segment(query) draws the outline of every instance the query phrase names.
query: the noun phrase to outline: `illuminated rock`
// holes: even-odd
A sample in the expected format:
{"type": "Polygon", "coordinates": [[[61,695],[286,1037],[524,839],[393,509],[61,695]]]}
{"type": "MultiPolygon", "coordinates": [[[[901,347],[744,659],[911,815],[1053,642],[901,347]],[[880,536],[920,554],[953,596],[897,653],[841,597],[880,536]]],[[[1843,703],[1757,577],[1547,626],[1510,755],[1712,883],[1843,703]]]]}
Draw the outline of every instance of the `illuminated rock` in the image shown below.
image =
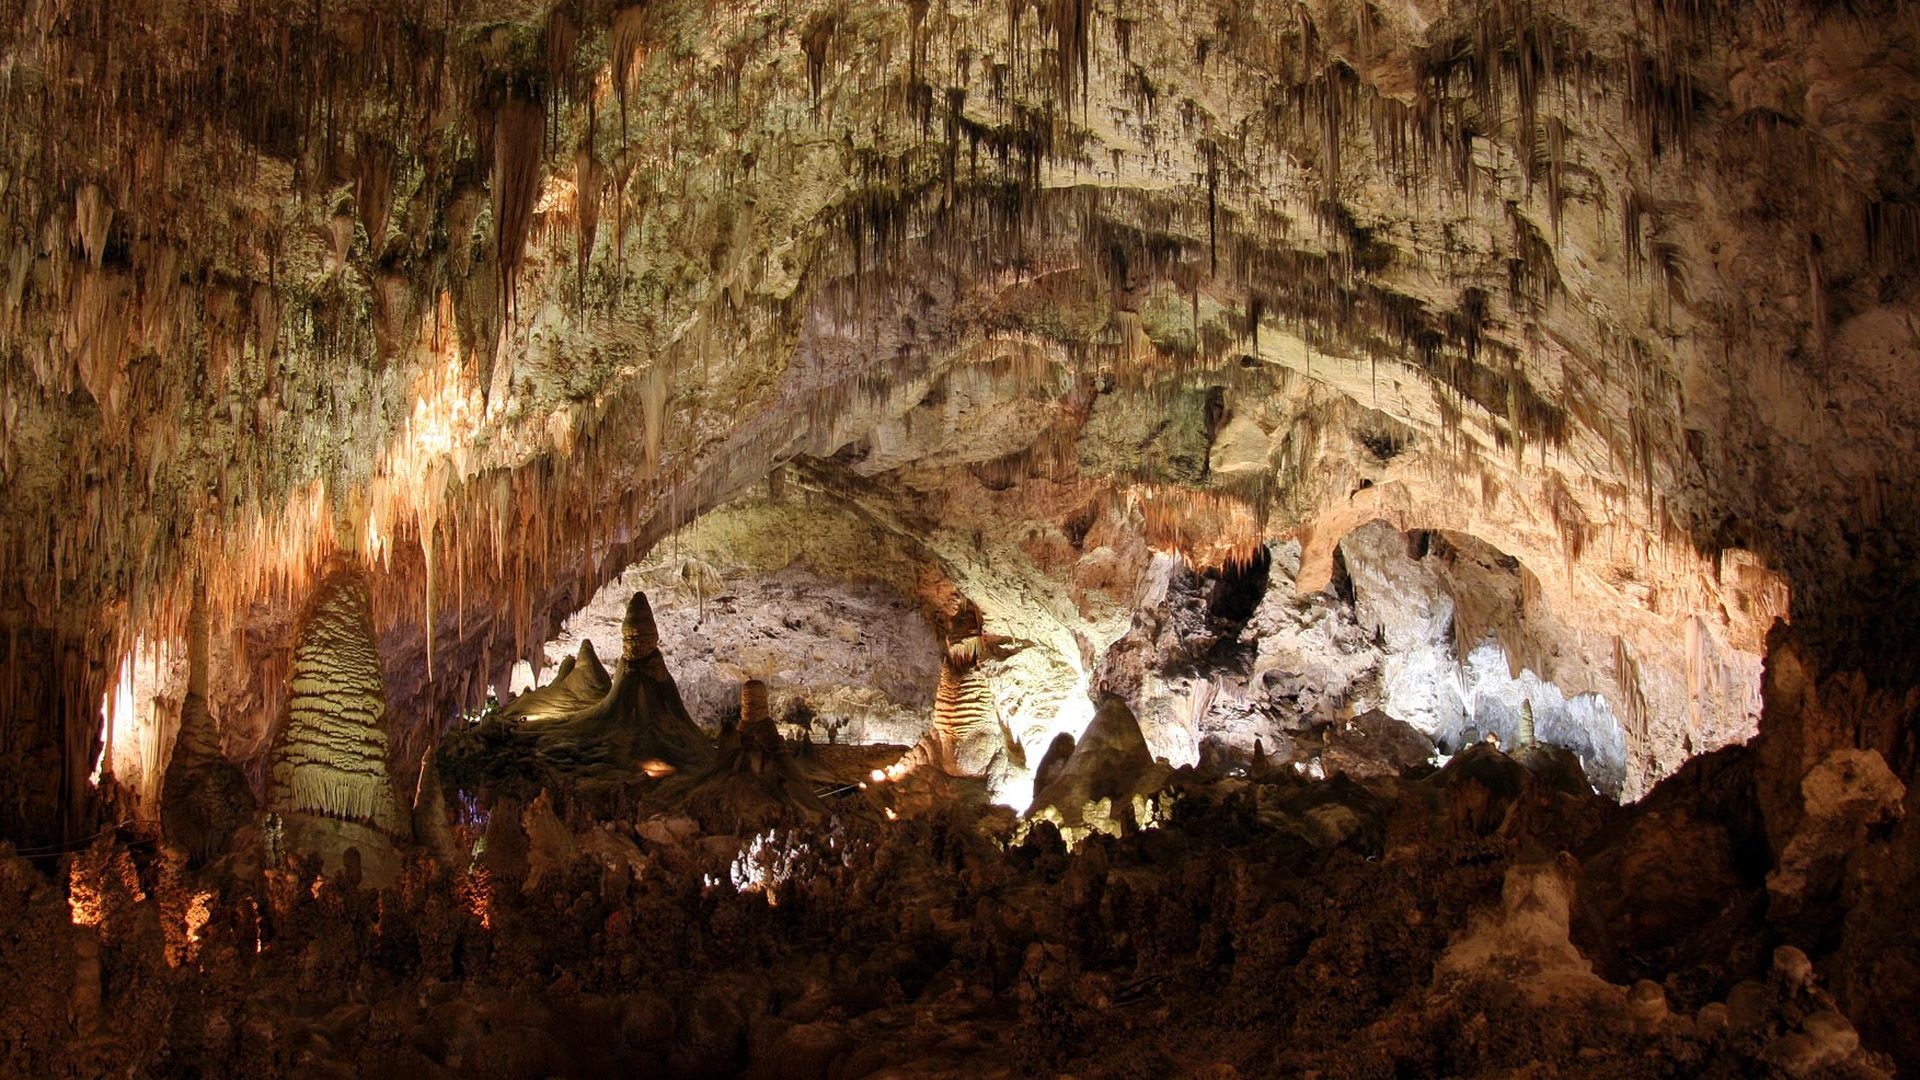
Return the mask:
{"type": "Polygon", "coordinates": [[[469,729],[449,733],[441,756],[450,782],[472,791],[503,784],[520,788],[529,799],[541,788],[565,784],[619,784],[701,768],[714,760],[713,745],[689,717],[664,659],[650,604],[642,591],[630,596],[623,621],[623,654],[610,677],[601,670],[591,645],[583,643],[578,660],[559,669],[553,683],[529,693],[469,729]]]}
{"type": "Polygon", "coordinates": [[[909,771],[928,767],[953,778],[992,779],[1012,768],[1024,768],[1025,761],[1020,747],[1002,721],[991,682],[980,666],[989,659],[1004,659],[1017,650],[1009,643],[992,635],[978,634],[947,646],[934,699],[932,722],[919,743],[902,759],[901,767],[909,771]]]}
{"type": "Polygon", "coordinates": [[[1097,709],[1093,719],[1073,747],[1054,779],[1036,792],[1027,816],[1030,821],[1049,821],[1058,826],[1070,842],[1089,832],[1120,833],[1135,827],[1150,824],[1158,809],[1155,797],[1165,785],[1171,770],[1154,760],[1131,710],[1119,698],[1110,696],[1097,709]]]}
{"type": "Polygon", "coordinates": [[[388,717],[379,659],[374,640],[366,581],[358,571],[349,569],[330,574],[310,601],[294,651],[291,694],[287,714],[271,751],[267,775],[267,810],[282,820],[291,851],[320,853],[331,866],[338,865],[349,847],[359,847],[372,880],[389,880],[397,867],[394,843],[411,840],[410,819],[389,772],[388,717]]]}
{"type": "Polygon", "coordinates": [[[591,640],[582,640],[577,655],[564,658],[548,684],[520,695],[499,710],[497,715],[503,719],[543,720],[574,714],[590,708],[606,697],[612,686],[612,679],[599,660],[591,640]]]}

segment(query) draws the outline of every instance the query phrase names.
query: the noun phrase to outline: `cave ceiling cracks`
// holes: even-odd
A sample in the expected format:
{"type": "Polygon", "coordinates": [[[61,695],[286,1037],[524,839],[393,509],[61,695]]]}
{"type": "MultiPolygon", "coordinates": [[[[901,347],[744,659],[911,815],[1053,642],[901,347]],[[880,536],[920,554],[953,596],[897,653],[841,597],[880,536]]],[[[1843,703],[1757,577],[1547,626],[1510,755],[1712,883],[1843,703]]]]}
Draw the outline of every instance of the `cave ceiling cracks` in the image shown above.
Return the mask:
{"type": "MultiPolygon", "coordinates": [[[[1672,765],[1697,668],[1756,653],[1792,582],[1796,614],[1846,624],[1850,592],[1898,559],[1911,515],[1916,208],[1914,7],[1890,3],[1531,0],[1428,2],[650,3],[413,0],[315,5],[7,0],[0,91],[0,569],[14,686],[0,721],[23,746],[57,746],[73,804],[101,689],[135,638],[180,639],[195,573],[239,669],[284,671],[288,614],[332,558],[374,563],[372,604],[396,715],[432,715],[465,705],[655,539],[796,455],[830,456],[868,438],[902,386],[957,366],[1029,355],[1059,383],[1024,466],[1079,475],[1086,385],[1159,401],[1220,385],[1219,430],[1244,452],[1195,475],[1104,475],[1163,544],[1244,543],[1299,533],[1311,567],[1365,520],[1471,532],[1518,558],[1584,639],[1610,636],[1616,694],[1656,668],[1654,756],[1672,765]]],[[[266,677],[246,692],[275,711],[266,677]]]]}

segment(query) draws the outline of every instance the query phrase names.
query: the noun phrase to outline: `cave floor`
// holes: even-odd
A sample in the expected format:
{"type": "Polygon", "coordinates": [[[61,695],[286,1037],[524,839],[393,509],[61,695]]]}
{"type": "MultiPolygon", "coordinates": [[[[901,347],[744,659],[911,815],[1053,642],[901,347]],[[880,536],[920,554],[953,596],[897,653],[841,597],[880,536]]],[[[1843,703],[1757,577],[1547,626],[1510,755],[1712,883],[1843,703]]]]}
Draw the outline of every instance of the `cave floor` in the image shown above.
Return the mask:
{"type": "MultiPolygon", "coordinates": [[[[956,804],[888,821],[865,794],[839,798],[828,820],[741,839],[666,816],[616,823],[565,799],[539,798],[470,865],[448,865],[416,850],[385,889],[289,856],[272,863],[257,842],[200,871],[136,838],[110,836],[66,862],[71,898],[24,857],[0,857],[0,1066],[10,1075],[539,1077],[610,1075],[853,1077],[1470,1076],[1889,1075],[1887,1061],[1865,1051],[1796,948],[1778,947],[1730,805],[1745,774],[1738,749],[1705,758],[1637,807],[1566,792],[1489,747],[1421,775],[1312,782],[1282,768],[1229,778],[1182,770],[1147,828],[1123,820],[1068,849],[1054,828],[956,804]],[[610,860],[596,834],[632,837],[641,862],[610,860]]],[[[822,746],[814,751],[851,770],[877,754],[822,746]]]]}

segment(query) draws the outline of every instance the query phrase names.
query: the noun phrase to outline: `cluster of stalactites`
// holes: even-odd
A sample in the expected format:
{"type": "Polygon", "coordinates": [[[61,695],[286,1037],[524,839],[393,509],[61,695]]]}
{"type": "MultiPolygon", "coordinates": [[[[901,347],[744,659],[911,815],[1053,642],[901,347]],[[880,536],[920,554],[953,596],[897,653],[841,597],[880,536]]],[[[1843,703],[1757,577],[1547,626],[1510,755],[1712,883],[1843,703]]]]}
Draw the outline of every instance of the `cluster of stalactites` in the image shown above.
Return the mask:
{"type": "MultiPolygon", "coordinates": [[[[796,18],[783,50],[799,44],[820,123],[831,120],[833,103],[822,98],[871,92],[893,95],[905,107],[881,120],[933,132],[937,120],[945,138],[909,142],[914,161],[865,160],[856,189],[839,203],[857,272],[880,257],[897,258],[904,244],[931,236],[947,246],[952,265],[998,271],[1015,264],[1031,240],[1068,227],[1085,229],[1082,246],[1107,284],[1123,289],[1144,272],[1178,278],[1192,294],[1198,311],[1203,278],[1217,278],[1245,292],[1245,334],[1256,339],[1262,320],[1368,330],[1362,352],[1413,357],[1437,378],[1507,421],[1506,437],[1516,445],[1556,442],[1566,430],[1569,412],[1591,427],[1608,423],[1575,391],[1566,407],[1542,400],[1515,369],[1511,350],[1483,334],[1484,306],[1466,304],[1457,312],[1438,313],[1366,280],[1382,249],[1369,243],[1369,227],[1331,197],[1318,216],[1326,254],[1308,255],[1284,227],[1263,225],[1252,195],[1270,178],[1236,164],[1203,115],[1195,158],[1202,160],[1185,221],[1176,213],[1165,230],[1122,229],[1113,222],[1140,216],[1140,205],[1117,205],[1140,196],[1076,191],[1050,197],[1044,189],[1052,165],[1082,166],[1089,139],[1072,125],[1072,91],[1078,90],[1084,116],[1091,85],[1135,72],[1130,41],[1147,32],[1132,16],[1112,20],[1113,52],[1100,43],[1098,9],[1079,0],[1056,0],[1035,6],[1013,5],[1005,30],[889,12],[913,38],[906,56],[907,93],[890,79],[838,78],[838,67],[886,54],[853,47],[870,38],[843,17],[796,18]],[[977,85],[966,64],[946,62],[969,50],[1008,61],[977,65],[979,71],[998,69],[991,89],[977,85]],[[1251,239],[1217,236],[1227,226],[1251,239]],[[934,83],[948,69],[955,73],[945,86],[934,83]]],[[[304,154],[317,116],[329,124],[322,157],[343,156],[335,171],[352,174],[354,201],[372,248],[388,243],[396,169],[407,168],[409,141],[441,104],[471,96],[479,106],[470,139],[483,155],[482,170],[489,173],[496,260],[504,307],[517,273],[550,151],[542,136],[558,139],[561,98],[594,82],[581,77],[582,42],[602,30],[580,23],[577,5],[557,5],[539,30],[548,70],[497,86],[447,58],[446,42],[429,32],[434,63],[418,64],[400,27],[447,27],[443,15],[406,2],[368,24],[291,11],[264,20],[253,13],[214,12],[217,32],[199,31],[187,39],[148,40],[137,35],[178,33],[177,21],[129,19],[114,25],[92,25],[99,15],[38,4],[26,22],[52,48],[44,71],[111,70],[118,81],[104,88],[105,109],[92,104],[103,91],[93,78],[71,81],[86,97],[87,137],[37,142],[55,153],[68,143],[75,157],[46,172],[57,192],[25,203],[62,241],[48,246],[56,280],[71,281],[73,302],[56,305],[70,313],[60,337],[71,342],[72,363],[40,379],[45,386],[73,388],[76,376],[110,417],[133,399],[127,357],[141,348],[155,349],[197,327],[209,330],[209,372],[230,367],[264,367],[293,324],[281,297],[265,285],[207,292],[206,317],[175,326],[183,300],[173,293],[185,275],[175,244],[133,244],[134,276],[125,282],[112,275],[121,237],[158,217],[142,198],[164,188],[170,162],[163,148],[123,146],[122,116],[164,111],[179,102],[212,102],[210,117],[269,147],[276,94],[290,94],[314,107],[293,110],[304,154]],[[364,130],[334,145],[333,118],[385,114],[369,105],[391,105],[370,88],[401,88],[393,130],[364,130]],[[84,160],[91,147],[109,164],[134,163],[132,177],[106,187],[88,176],[98,162],[84,160]],[[109,55],[185,59],[167,70],[117,63],[98,68],[109,55]],[[271,58],[261,69],[291,78],[270,86],[236,57],[271,58]],[[365,48],[334,47],[349,39],[365,48]],[[71,247],[79,259],[58,255],[71,247]]],[[[1610,84],[1621,83],[1631,124],[1648,156],[1686,142],[1697,100],[1690,67],[1715,22],[1703,14],[1718,9],[1720,22],[1738,15],[1717,5],[1656,4],[1652,32],[1624,56],[1601,56],[1567,21],[1543,4],[1485,4],[1477,13],[1437,23],[1432,44],[1421,52],[1413,103],[1373,90],[1357,73],[1365,68],[1341,55],[1350,40],[1367,54],[1376,16],[1362,12],[1358,28],[1316,26],[1304,8],[1279,34],[1230,38],[1216,65],[1233,49],[1281,51],[1280,61],[1263,69],[1281,74],[1262,128],[1275,146],[1320,172],[1326,190],[1339,194],[1343,155],[1366,143],[1412,187],[1451,185],[1472,193],[1481,173],[1474,126],[1485,116],[1506,117],[1508,100],[1519,103],[1520,130],[1499,132],[1523,150],[1526,185],[1541,184],[1548,196],[1544,215],[1510,203],[1511,248],[1509,288],[1512,306],[1537,313],[1563,288],[1547,234],[1558,232],[1569,170],[1566,156],[1610,84]],[[1543,114],[1556,95],[1578,107],[1565,116],[1543,114]]],[[[526,581],[549,582],[571,553],[593,550],[616,534],[629,544],[634,523],[664,508],[683,517],[727,485],[724,474],[682,475],[624,492],[610,504],[577,497],[597,483],[570,484],[571,475],[596,469],[568,463],[559,478],[521,486],[515,477],[448,485],[446,514],[423,514],[414,528],[424,548],[434,551],[436,531],[450,538],[456,549],[412,572],[428,579],[406,583],[417,595],[448,575],[463,592],[468,580],[511,597],[510,641],[486,641],[482,668],[505,669],[504,660],[538,647],[529,635],[534,609],[552,599],[526,581]],[[546,527],[533,555],[514,552],[520,533],[500,527],[516,513],[498,508],[507,504],[538,507],[527,516],[546,527]]],[[[297,548],[278,571],[247,573],[222,609],[241,610],[249,589],[280,588],[284,595],[299,595],[308,569],[332,549],[331,516],[306,513],[324,486],[295,487],[270,479],[264,451],[221,477],[221,508],[241,538],[230,547],[248,558],[297,548]]],[[[125,470],[111,470],[103,488],[95,489],[82,468],[71,482],[86,528],[60,531],[51,542],[22,542],[23,558],[48,559],[56,586],[123,521],[150,532],[156,519],[181,529],[199,507],[158,505],[153,481],[178,456],[170,426],[162,423],[140,452],[124,451],[125,470]]],[[[1670,297],[1685,297],[1684,254],[1662,232],[1663,206],[1630,187],[1620,192],[1621,235],[1630,261],[1657,277],[1670,297]]],[[[1920,247],[1920,217],[1873,192],[1861,192],[1865,242],[1878,259],[1893,260],[1920,247]]],[[[650,31],[643,9],[631,7],[611,16],[609,55],[623,116],[637,66],[650,31]]],[[[581,252],[590,253],[599,199],[610,196],[617,212],[628,201],[619,182],[587,182],[601,172],[591,124],[579,157],[581,252]]],[[[650,368],[640,406],[649,483],[665,455],[666,381],[650,368]]],[[[1655,446],[1675,437],[1672,431],[1646,430],[1636,418],[1634,430],[1605,431],[1653,499],[1655,446]]],[[[182,542],[165,529],[125,544],[127,562],[162,581],[182,542]]],[[[1232,507],[1188,506],[1171,513],[1146,512],[1171,545],[1193,550],[1197,542],[1179,534],[1189,512],[1237,520],[1232,507]]],[[[301,403],[272,387],[263,389],[247,423],[269,429],[301,403]]],[[[238,243],[249,261],[278,267],[285,253],[263,238],[260,247],[238,243]]],[[[297,331],[317,340],[339,336],[341,328],[317,320],[297,331]]],[[[596,461],[611,452],[587,431],[574,444],[596,461]]],[[[215,178],[243,187],[252,155],[234,154],[235,175],[215,178]]],[[[716,295],[702,316],[710,322],[736,300],[716,295]]],[[[1669,412],[1652,400],[1629,415],[1655,418],[1669,412]]],[[[29,244],[13,256],[25,268],[42,256],[29,244]]],[[[1259,531],[1233,528],[1235,551],[1259,531]]],[[[484,680],[447,691],[472,699],[484,680]]],[[[362,335],[344,353],[365,352],[373,335],[362,335]]],[[[350,218],[342,232],[336,218],[335,232],[358,245],[350,218]]],[[[1643,392],[1650,399],[1673,393],[1661,383],[1643,392]]],[[[461,219],[451,202],[437,208],[448,221],[461,219]]],[[[376,614],[418,607],[383,604],[376,598],[376,614]]],[[[26,573],[43,567],[23,562],[0,570],[26,573]]],[[[24,283],[34,276],[16,268],[10,280],[24,283]]],[[[707,340],[717,333],[704,327],[690,337],[707,340]]],[[[433,643],[441,628],[429,624],[425,639],[433,643]]],[[[136,588],[137,596],[152,595],[149,581],[136,588]]],[[[65,117],[61,104],[61,97],[48,119],[65,117]]],[[[756,455],[740,452],[735,459],[750,463],[756,455]]],[[[466,253],[447,252],[451,266],[466,253]]],[[[1134,93],[1150,107],[1150,92],[1134,93]]],[[[170,402],[184,391],[169,386],[170,402]]]]}

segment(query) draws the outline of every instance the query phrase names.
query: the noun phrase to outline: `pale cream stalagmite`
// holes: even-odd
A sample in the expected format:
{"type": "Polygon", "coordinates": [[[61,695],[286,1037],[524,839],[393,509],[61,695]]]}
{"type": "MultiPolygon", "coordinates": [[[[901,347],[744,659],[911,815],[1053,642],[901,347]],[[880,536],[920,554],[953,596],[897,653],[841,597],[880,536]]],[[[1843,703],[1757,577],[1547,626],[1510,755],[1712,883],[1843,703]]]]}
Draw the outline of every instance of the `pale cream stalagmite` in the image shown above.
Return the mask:
{"type": "Polygon", "coordinates": [[[1062,760],[1055,755],[1067,747],[1057,740],[1040,769],[1045,776],[1045,784],[1037,787],[1028,820],[1052,822],[1071,844],[1094,831],[1117,835],[1129,828],[1154,822],[1162,810],[1158,794],[1164,788],[1172,769],[1153,758],[1133,711],[1118,696],[1106,695],[1084,733],[1062,760]]]}
{"type": "Polygon", "coordinates": [[[1022,751],[1002,720],[990,680],[981,665],[990,658],[1003,658],[1012,651],[1007,642],[993,635],[981,634],[962,639],[947,648],[937,685],[931,725],[918,744],[904,757],[899,767],[909,771],[927,766],[951,777],[997,779],[1010,770],[1026,768],[1022,751]]]}
{"type": "Polygon", "coordinates": [[[407,824],[388,769],[387,710],[378,653],[375,646],[367,585],[358,570],[340,570],[325,580],[311,605],[294,651],[292,692],[286,720],[273,747],[268,777],[268,809],[283,816],[305,814],[360,823],[396,837],[406,834],[407,824]]]}

